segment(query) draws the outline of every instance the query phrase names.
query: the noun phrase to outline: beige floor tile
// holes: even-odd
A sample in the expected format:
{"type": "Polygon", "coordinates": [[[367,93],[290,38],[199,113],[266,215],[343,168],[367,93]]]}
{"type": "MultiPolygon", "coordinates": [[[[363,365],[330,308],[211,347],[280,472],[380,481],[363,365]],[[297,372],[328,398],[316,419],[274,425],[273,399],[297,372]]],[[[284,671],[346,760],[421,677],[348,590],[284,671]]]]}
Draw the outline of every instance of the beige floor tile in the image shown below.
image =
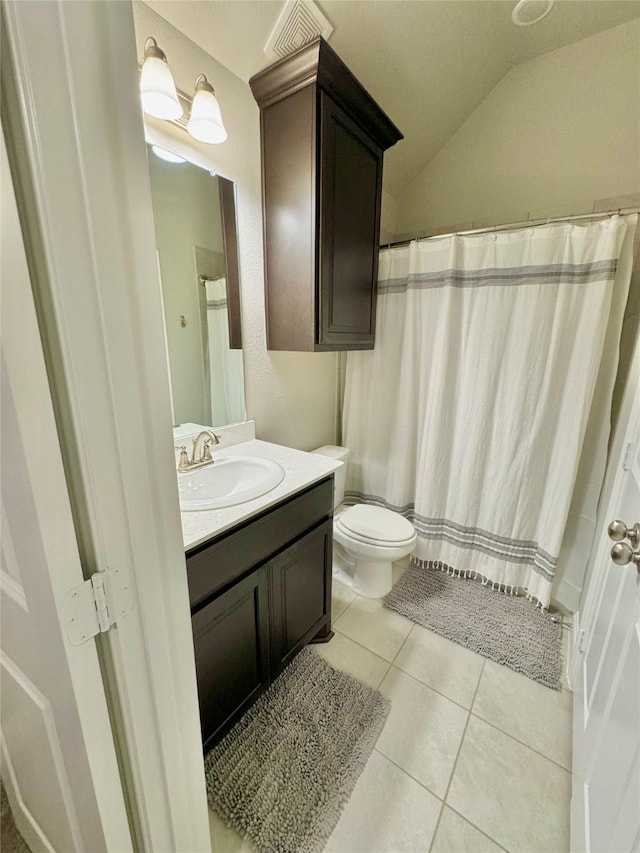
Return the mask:
{"type": "Polygon", "coordinates": [[[380,691],[391,700],[392,706],[384,728],[378,740],[376,748],[436,795],[442,798],[446,790],[468,717],[469,712],[392,666],[380,687],[380,691]]]}
{"type": "Polygon", "coordinates": [[[254,846],[244,839],[233,829],[227,826],[221,818],[214,812],[209,809],[209,823],[212,849],[212,853],[254,853],[255,849],[254,846]]]}
{"type": "Polygon", "coordinates": [[[439,635],[420,626],[415,625],[395,661],[395,666],[465,707],[470,709],[485,658],[444,638],[439,635]]]}
{"type": "Polygon", "coordinates": [[[445,805],[440,819],[432,848],[430,853],[503,853],[503,848],[498,845],[452,810],[445,805]]]}
{"type": "Polygon", "coordinates": [[[447,803],[455,810],[501,845],[512,852],[541,853],[563,853],[569,849],[569,808],[571,792],[571,774],[478,718],[471,715],[447,798],[447,803]]]}
{"type": "Polygon", "coordinates": [[[337,630],[364,646],[389,662],[393,660],[412,627],[412,623],[399,614],[384,607],[380,600],[357,597],[334,623],[333,627],[337,630]]]}
{"type": "Polygon", "coordinates": [[[344,611],[352,601],[356,598],[356,594],[349,589],[334,578],[332,579],[332,622],[334,623],[344,611]]]}
{"type": "Polygon", "coordinates": [[[345,636],[336,631],[330,642],[314,646],[315,651],[319,654],[331,665],[338,669],[351,675],[374,688],[378,688],[390,665],[389,663],[345,636]]]}
{"type": "Polygon", "coordinates": [[[567,691],[554,691],[522,675],[490,661],[486,662],[473,708],[473,713],[491,723],[569,770],[571,769],[572,720],[572,694],[567,691]]]}
{"type": "Polygon", "coordinates": [[[371,756],[341,817],[325,848],[325,853],[418,853],[426,853],[429,849],[441,805],[440,801],[380,754],[374,751],[371,756]]]}

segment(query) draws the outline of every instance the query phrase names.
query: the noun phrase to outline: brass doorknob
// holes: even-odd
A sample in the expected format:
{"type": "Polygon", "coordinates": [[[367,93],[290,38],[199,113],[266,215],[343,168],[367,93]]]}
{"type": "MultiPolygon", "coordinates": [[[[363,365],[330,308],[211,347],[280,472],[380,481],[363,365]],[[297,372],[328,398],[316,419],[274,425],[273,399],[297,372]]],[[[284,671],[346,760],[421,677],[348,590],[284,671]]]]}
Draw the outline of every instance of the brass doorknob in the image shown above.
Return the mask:
{"type": "Polygon", "coordinates": [[[624,542],[618,542],[611,548],[611,557],[612,561],[621,567],[633,562],[640,571],[640,551],[634,551],[628,543],[624,542]]]}
{"type": "Polygon", "coordinates": [[[625,539],[629,539],[632,546],[635,547],[640,543],[640,524],[636,523],[633,527],[627,528],[626,524],[619,520],[613,520],[608,527],[608,537],[616,542],[620,542],[625,539]]]}

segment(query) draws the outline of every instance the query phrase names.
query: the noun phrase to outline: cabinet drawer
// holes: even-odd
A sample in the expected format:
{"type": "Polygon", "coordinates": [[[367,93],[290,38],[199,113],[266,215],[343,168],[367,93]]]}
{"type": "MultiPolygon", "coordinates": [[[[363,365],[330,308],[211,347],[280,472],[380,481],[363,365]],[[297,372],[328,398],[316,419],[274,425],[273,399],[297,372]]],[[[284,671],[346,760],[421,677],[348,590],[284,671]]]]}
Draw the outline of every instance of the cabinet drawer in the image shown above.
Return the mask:
{"type": "Polygon", "coordinates": [[[333,502],[333,475],[284,503],[250,520],[230,533],[224,534],[217,540],[187,554],[187,567],[191,609],[197,609],[216,593],[257,566],[268,561],[270,557],[322,520],[332,514],[333,502]]]}

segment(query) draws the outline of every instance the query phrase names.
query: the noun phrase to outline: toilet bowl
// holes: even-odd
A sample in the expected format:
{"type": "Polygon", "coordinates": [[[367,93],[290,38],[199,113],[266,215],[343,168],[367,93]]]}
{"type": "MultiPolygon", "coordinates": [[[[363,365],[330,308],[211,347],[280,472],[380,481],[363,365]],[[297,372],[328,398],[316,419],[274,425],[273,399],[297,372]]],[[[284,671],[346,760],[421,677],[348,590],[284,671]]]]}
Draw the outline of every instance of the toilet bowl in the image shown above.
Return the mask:
{"type": "Polygon", "coordinates": [[[410,522],[399,514],[384,508],[366,505],[355,505],[341,513],[334,523],[334,542],[338,543],[353,560],[353,578],[352,587],[355,592],[368,597],[377,598],[385,596],[391,589],[393,584],[392,569],[394,562],[405,557],[414,550],[416,539],[416,533],[410,522]]]}
{"type": "Polygon", "coordinates": [[[349,452],[347,448],[325,446],[312,452],[343,461],[343,467],[334,473],[334,573],[341,582],[352,588],[354,592],[367,597],[381,598],[391,590],[393,583],[392,571],[393,563],[409,555],[415,547],[416,533],[411,523],[400,514],[384,508],[362,504],[346,508],[342,506],[346,468],[349,452]]]}

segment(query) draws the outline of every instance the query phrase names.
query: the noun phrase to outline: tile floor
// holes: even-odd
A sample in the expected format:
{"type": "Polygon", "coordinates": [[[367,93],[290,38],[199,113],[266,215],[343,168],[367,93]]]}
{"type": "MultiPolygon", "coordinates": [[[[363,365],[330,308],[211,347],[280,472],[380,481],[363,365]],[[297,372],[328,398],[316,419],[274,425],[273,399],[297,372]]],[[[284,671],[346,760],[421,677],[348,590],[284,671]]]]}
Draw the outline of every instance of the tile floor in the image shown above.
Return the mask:
{"type": "MultiPolygon", "coordinates": [[[[572,695],[567,689],[557,693],[453,643],[384,608],[380,602],[359,597],[334,580],[333,613],[334,638],[327,644],[314,647],[328,662],[376,688],[392,700],[391,712],[373,753],[325,849],[325,853],[492,853],[496,851],[525,851],[529,853],[562,853],[569,850],[569,807],[571,791],[571,729],[572,695]]],[[[211,814],[213,850],[217,853],[248,853],[252,848],[211,814]]]]}

